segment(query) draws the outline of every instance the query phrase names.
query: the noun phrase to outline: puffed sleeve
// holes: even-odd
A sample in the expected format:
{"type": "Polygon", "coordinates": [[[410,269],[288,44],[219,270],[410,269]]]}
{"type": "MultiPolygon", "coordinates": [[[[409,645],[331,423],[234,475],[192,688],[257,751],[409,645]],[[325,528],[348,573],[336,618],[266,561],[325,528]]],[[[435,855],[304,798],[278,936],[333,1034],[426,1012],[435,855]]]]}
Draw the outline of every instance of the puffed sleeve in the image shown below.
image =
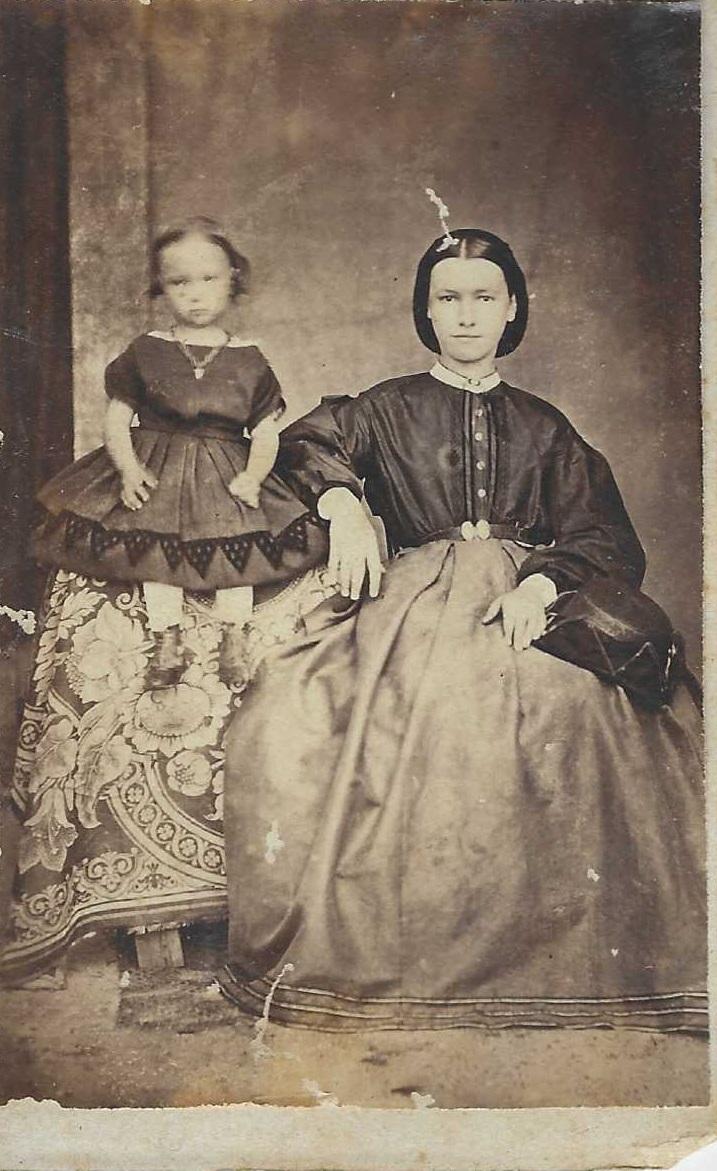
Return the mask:
{"type": "Polygon", "coordinates": [[[277,420],[285,413],[286,405],[278,380],[273,371],[261,354],[261,361],[260,370],[256,383],[251,405],[251,409],[247,425],[249,433],[263,421],[269,418],[277,420]]]}
{"type": "Polygon", "coordinates": [[[303,501],[314,511],[321,496],[330,488],[346,487],[360,500],[363,494],[362,483],[370,457],[370,429],[365,395],[354,398],[326,398],[313,410],[287,428],[281,436],[278,466],[281,475],[303,501]]]}
{"type": "Polygon", "coordinates": [[[111,399],[118,399],[136,410],[143,404],[145,392],[145,385],[139,369],[133,347],[131,345],[109,364],[105,372],[105,389],[107,396],[111,399]]]}
{"type": "Polygon", "coordinates": [[[595,576],[617,577],[637,587],[642,583],[646,567],[644,551],[632,525],[607,460],[590,446],[571,428],[559,441],[548,475],[547,490],[548,509],[555,540],[550,548],[536,550],[522,563],[518,577],[520,581],[533,573],[541,573],[552,580],[559,592],[573,589],[595,576]]]}

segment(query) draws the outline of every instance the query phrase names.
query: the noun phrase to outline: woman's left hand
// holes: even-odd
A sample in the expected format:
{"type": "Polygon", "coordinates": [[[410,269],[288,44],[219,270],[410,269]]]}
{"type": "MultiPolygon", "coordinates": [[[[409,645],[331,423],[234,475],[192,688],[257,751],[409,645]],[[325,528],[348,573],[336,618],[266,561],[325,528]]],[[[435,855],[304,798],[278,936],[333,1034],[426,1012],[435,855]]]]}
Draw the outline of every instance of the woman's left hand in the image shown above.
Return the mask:
{"type": "Polygon", "coordinates": [[[551,599],[546,596],[545,579],[538,580],[528,577],[514,589],[499,596],[491,603],[482,620],[483,624],[488,624],[501,615],[504,636],[509,645],[519,652],[526,649],[546,632],[546,606],[551,599]]]}

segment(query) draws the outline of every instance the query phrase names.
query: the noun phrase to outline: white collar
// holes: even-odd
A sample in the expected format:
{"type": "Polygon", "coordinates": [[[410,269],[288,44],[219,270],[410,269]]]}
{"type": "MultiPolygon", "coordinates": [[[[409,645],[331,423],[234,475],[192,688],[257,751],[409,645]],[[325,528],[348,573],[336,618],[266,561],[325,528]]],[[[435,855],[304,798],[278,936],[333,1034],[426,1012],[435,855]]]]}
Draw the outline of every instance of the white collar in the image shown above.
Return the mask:
{"type": "Polygon", "coordinates": [[[472,380],[450,369],[438,361],[429,372],[433,377],[447,385],[460,389],[464,389],[474,393],[486,393],[499,385],[502,380],[500,374],[496,371],[480,379],[472,380]]]}

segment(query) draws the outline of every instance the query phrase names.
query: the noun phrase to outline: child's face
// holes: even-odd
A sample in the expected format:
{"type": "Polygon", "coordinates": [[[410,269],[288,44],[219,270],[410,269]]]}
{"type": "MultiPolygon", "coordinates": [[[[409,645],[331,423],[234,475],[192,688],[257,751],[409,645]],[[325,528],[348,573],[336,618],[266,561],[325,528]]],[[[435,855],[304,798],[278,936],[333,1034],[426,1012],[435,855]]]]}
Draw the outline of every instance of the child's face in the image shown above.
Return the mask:
{"type": "Polygon", "coordinates": [[[231,297],[231,267],[227,256],[221,247],[200,236],[188,236],[164,248],[159,257],[159,272],[164,294],[177,322],[185,325],[198,327],[211,325],[219,319],[228,308],[231,297]]]}
{"type": "Polygon", "coordinates": [[[428,314],[439,344],[441,354],[458,362],[473,363],[494,357],[507,322],[515,319],[516,301],[509,294],[504,276],[499,266],[483,258],[445,258],[432,269],[428,303],[428,314]]]}

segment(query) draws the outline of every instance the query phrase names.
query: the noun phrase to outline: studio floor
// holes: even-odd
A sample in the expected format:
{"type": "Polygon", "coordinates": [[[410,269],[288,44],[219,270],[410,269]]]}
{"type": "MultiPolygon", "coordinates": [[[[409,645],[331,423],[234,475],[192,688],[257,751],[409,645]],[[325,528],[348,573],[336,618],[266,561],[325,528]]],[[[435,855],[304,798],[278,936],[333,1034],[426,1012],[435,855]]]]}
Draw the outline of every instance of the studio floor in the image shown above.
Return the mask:
{"type": "Polygon", "coordinates": [[[161,1011],[152,1011],[152,998],[131,989],[139,974],[127,967],[129,951],[116,937],[83,939],[70,953],[62,987],[0,992],[0,1098],[51,1098],[71,1107],[188,1105],[250,1102],[289,1105],[347,1104],[382,1108],[481,1107],[704,1105],[707,1101],[707,1042],[693,1037],[632,1032],[523,1030],[372,1033],[339,1036],[269,1025],[258,1045],[256,1023],[225,1004],[208,968],[190,973],[199,986],[178,985],[188,974],[166,972],[166,996],[154,980],[161,1011]],[[172,1009],[163,1025],[161,1006],[172,1009]],[[198,1000],[207,1011],[197,1012],[198,1000]]]}

